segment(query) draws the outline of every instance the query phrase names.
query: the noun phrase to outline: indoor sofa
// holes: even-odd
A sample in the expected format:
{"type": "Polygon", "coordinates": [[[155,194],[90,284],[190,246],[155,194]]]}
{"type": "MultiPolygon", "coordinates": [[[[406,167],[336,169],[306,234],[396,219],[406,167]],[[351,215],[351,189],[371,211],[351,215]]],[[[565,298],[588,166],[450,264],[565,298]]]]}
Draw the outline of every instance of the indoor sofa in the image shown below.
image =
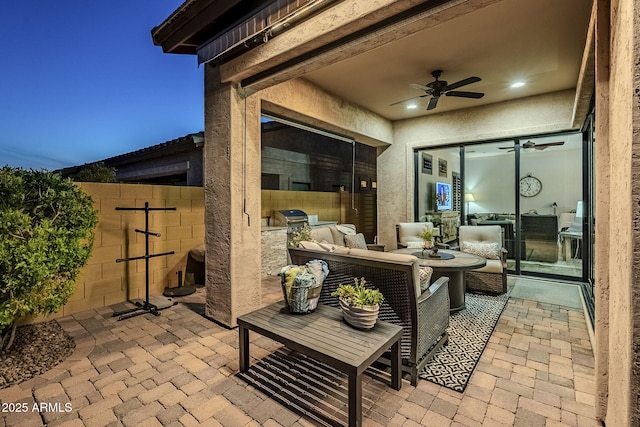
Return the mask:
{"type": "MultiPolygon", "coordinates": [[[[289,248],[292,264],[303,265],[312,260],[318,259],[327,262],[329,273],[322,286],[319,303],[339,307],[338,298],[330,295],[339,285],[353,283],[354,278],[364,277],[369,285],[380,290],[385,298],[380,309],[379,319],[401,325],[404,330],[401,340],[402,362],[402,369],[410,374],[412,386],[417,384],[418,374],[439,348],[448,342],[449,307],[448,277],[442,277],[430,284],[430,277],[424,278],[421,288],[418,260],[415,256],[336,246],[326,250],[319,246],[313,249],[289,248]]],[[[317,242],[302,242],[313,248],[313,243],[321,245],[317,242]]]]}

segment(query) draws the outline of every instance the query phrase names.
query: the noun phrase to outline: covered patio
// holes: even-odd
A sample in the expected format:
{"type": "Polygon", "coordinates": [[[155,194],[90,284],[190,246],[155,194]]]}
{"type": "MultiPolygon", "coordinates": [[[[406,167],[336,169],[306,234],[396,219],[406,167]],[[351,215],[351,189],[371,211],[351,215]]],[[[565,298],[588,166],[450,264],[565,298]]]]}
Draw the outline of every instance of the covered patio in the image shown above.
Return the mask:
{"type": "MultiPolygon", "coordinates": [[[[0,391],[0,402],[28,406],[28,412],[2,412],[0,426],[100,426],[113,425],[136,426],[260,426],[343,425],[346,421],[346,378],[336,378],[332,384],[336,392],[324,396],[300,393],[298,402],[264,390],[274,382],[238,373],[238,333],[200,315],[204,308],[204,296],[201,288],[196,294],[180,299],[180,303],[162,311],[162,316],[140,316],[119,322],[112,315],[121,305],[83,312],[59,319],[60,324],[77,342],[72,356],[48,372],[23,383],[0,391]],[[72,411],[33,411],[34,404],[64,407],[69,402],[72,411]],[[299,410],[305,402],[311,406],[309,410],[299,410]]],[[[595,419],[594,359],[583,310],[527,299],[510,298],[464,394],[456,392],[422,379],[415,388],[404,380],[400,392],[385,385],[385,375],[374,369],[366,376],[363,387],[363,426],[417,425],[436,426],[599,426],[595,419]]],[[[274,341],[251,334],[253,372],[268,374],[293,356],[274,341]]],[[[273,277],[263,283],[262,305],[282,298],[279,280],[273,277]]],[[[518,287],[517,279],[510,278],[510,287],[518,287]]]]}
{"type": "Polygon", "coordinates": [[[260,169],[260,114],[266,112],[347,137],[378,148],[378,242],[393,248],[395,223],[417,220],[412,213],[414,190],[412,149],[486,139],[532,135],[580,128],[589,109],[595,111],[594,180],[585,193],[592,197],[598,217],[593,234],[597,256],[592,265],[596,312],[594,325],[596,340],[595,402],[597,418],[613,425],[638,425],[640,414],[636,404],[639,391],[638,315],[640,294],[634,285],[638,278],[638,182],[632,178],[637,175],[638,117],[634,95],[639,84],[635,69],[638,47],[637,1],[562,2],[564,15],[559,12],[557,2],[482,1],[317,1],[304,8],[299,2],[262,1],[248,17],[265,24],[255,35],[225,24],[247,18],[246,2],[235,1],[223,4],[213,0],[187,1],[152,32],[155,42],[167,52],[197,55],[204,65],[207,282],[207,314],[226,325],[235,326],[237,317],[262,306],[262,296],[255,279],[260,276],[260,169]],[[535,88],[544,88],[519,97],[500,98],[507,76],[494,83],[503,85],[480,89],[487,93],[482,103],[459,103],[452,109],[402,114],[392,108],[397,101],[414,96],[409,83],[424,84],[427,72],[453,67],[462,74],[449,74],[451,82],[476,74],[482,65],[484,79],[498,69],[498,57],[538,69],[535,88]],[[258,14],[267,5],[283,11],[291,2],[297,12],[294,21],[261,20],[258,14]],[[575,43],[560,48],[561,33],[580,20],[584,25],[573,32],[575,43]],[[522,56],[522,42],[539,41],[550,34],[552,38],[522,56]],[[543,14],[524,13],[524,7],[535,4],[543,14]],[[378,75],[383,65],[404,65],[384,68],[398,73],[378,75]],[[494,40],[483,38],[504,29],[494,40]],[[392,88],[398,97],[387,97],[392,88]],[[399,53],[409,51],[409,60],[399,53]],[[356,66],[351,59],[364,60],[356,66]],[[439,63],[428,63],[435,56],[439,63]]]}

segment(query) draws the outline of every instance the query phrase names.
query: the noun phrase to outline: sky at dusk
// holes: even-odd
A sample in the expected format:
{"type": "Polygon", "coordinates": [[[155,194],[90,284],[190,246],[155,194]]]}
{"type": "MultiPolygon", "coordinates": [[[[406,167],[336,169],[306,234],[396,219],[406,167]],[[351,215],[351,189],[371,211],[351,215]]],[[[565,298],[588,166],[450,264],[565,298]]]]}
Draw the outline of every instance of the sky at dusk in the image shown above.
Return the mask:
{"type": "Polygon", "coordinates": [[[195,55],[164,54],[160,46],[154,46],[150,32],[182,4],[183,0],[67,0],[61,1],[20,0],[0,2],[0,166],[53,170],[100,160],[157,144],[203,130],[203,67],[198,67],[195,55]]]}

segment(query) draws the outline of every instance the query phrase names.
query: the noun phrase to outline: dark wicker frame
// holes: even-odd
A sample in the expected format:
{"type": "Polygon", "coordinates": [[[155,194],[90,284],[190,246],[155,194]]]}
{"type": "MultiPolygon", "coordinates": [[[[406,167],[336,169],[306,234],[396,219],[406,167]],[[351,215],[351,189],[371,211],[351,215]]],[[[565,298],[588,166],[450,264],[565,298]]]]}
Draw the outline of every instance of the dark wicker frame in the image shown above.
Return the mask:
{"type": "Polygon", "coordinates": [[[492,294],[502,294],[507,292],[507,259],[508,251],[504,248],[505,242],[504,228],[501,226],[501,248],[500,259],[502,266],[502,272],[498,273],[471,271],[465,271],[464,273],[465,277],[466,289],[468,291],[492,294]]]}
{"type": "Polygon", "coordinates": [[[501,261],[502,263],[503,269],[502,273],[495,273],[471,271],[464,271],[467,292],[468,291],[495,294],[502,294],[507,292],[507,271],[506,254],[503,254],[501,261]]]}
{"type": "Polygon", "coordinates": [[[353,256],[295,248],[288,248],[293,264],[302,265],[311,260],[320,259],[327,262],[330,272],[323,284],[320,297],[320,303],[336,307],[339,306],[337,298],[330,295],[340,284],[352,283],[354,278],[364,277],[371,286],[379,289],[386,298],[380,309],[379,319],[400,325],[404,328],[401,344],[403,371],[410,373],[412,386],[417,384],[418,374],[440,347],[448,342],[447,328],[449,324],[449,307],[448,278],[442,277],[433,283],[427,292],[416,298],[415,284],[418,279],[418,262],[404,262],[373,260],[353,256]]]}

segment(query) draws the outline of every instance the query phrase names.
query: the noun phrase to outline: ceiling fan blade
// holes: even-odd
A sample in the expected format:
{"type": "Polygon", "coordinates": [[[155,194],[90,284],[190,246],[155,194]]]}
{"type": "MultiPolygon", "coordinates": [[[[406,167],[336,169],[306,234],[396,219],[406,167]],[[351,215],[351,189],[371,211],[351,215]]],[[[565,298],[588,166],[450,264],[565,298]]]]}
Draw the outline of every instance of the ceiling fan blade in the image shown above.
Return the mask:
{"type": "Polygon", "coordinates": [[[428,95],[425,94],[425,95],[416,96],[411,98],[396,102],[389,105],[390,106],[394,106],[400,104],[405,103],[412,100],[428,96],[428,95]]]}
{"type": "Polygon", "coordinates": [[[543,144],[536,144],[535,147],[536,150],[543,150],[549,147],[554,146],[559,146],[564,145],[564,141],[560,141],[560,142],[547,143],[543,144]]]}
{"type": "Polygon", "coordinates": [[[499,149],[513,149],[513,147],[511,146],[507,146],[509,147],[496,147],[499,149]]]}
{"type": "Polygon", "coordinates": [[[455,89],[466,85],[480,81],[481,81],[481,78],[474,76],[467,78],[451,84],[447,85],[443,90],[443,91],[447,91],[455,89]]]}
{"type": "Polygon", "coordinates": [[[436,108],[439,98],[439,96],[435,96],[431,98],[427,107],[427,110],[431,110],[435,108],[436,108]]]}
{"type": "Polygon", "coordinates": [[[431,90],[432,89],[427,86],[414,83],[410,83],[409,86],[415,89],[421,90],[426,92],[430,92],[431,90]]]}
{"type": "Polygon", "coordinates": [[[446,96],[453,96],[458,97],[473,98],[478,99],[483,97],[484,93],[477,92],[455,91],[450,91],[445,93],[446,96]]]}

